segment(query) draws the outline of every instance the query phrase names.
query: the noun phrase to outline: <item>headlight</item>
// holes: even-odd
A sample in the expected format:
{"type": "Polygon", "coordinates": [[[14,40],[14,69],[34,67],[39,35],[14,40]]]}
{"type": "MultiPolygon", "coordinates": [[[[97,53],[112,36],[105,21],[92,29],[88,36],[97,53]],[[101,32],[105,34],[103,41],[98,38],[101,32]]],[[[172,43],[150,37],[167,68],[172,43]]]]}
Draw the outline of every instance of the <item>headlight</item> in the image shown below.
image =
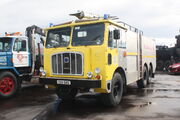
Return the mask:
{"type": "Polygon", "coordinates": [[[44,71],[43,67],[40,67],[39,72],[40,70],[40,76],[46,76],[46,72],[44,71]]]}
{"type": "Polygon", "coordinates": [[[180,65],[174,65],[173,68],[177,68],[180,67],[180,65]]]}
{"type": "Polygon", "coordinates": [[[40,67],[39,70],[40,72],[44,72],[44,71],[43,67],[40,67]]]}
{"type": "Polygon", "coordinates": [[[96,74],[99,74],[100,72],[100,68],[96,68],[95,71],[96,74]]]}
{"type": "Polygon", "coordinates": [[[92,72],[88,72],[87,75],[88,78],[92,78],[93,74],[92,72]]]}

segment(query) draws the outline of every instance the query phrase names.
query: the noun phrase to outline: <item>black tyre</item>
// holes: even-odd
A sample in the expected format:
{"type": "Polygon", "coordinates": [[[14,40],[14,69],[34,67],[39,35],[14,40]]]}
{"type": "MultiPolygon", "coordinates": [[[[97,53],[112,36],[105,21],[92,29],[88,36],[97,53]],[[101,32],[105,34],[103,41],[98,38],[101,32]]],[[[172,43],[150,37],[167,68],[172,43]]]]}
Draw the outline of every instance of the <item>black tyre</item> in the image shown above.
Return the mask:
{"type": "Polygon", "coordinates": [[[14,74],[10,72],[1,72],[0,75],[0,98],[6,99],[7,98],[14,97],[12,96],[16,95],[19,90],[21,86],[14,74]]]}
{"type": "Polygon", "coordinates": [[[150,66],[148,74],[148,79],[147,84],[150,84],[153,76],[153,70],[152,66],[150,66]]]}
{"type": "Polygon", "coordinates": [[[74,99],[78,92],[78,89],[76,88],[71,88],[67,86],[57,86],[56,89],[56,93],[58,97],[64,101],[70,101],[74,100],[74,99]]]}
{"type": "Polygon", "coordinates": [[[119,73],[115,73],[112,80],[111,89],[111,93],[103,94],[102,95],[102,100],[105,105],[110,107],[114,107],[118,105],[121,101],[123,93],[123,80],[120,74],[119,73]]]}
{"type": "Polygon", "coordinates": [[[146,67],[144,67],[143,72],[143,78],[137,81],[137,84],[138,88],[143,88],[147,87],[148,83],[148,71],[146,67]]]}

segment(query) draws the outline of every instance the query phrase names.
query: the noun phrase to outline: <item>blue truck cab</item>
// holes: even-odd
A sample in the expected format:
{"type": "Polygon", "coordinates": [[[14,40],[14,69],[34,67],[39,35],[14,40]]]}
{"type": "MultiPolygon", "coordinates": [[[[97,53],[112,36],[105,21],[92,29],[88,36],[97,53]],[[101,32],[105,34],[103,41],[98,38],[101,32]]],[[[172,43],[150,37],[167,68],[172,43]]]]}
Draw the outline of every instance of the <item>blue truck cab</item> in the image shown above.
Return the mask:
{"type": "Polygon", "coordinates": [[[0,37],[0,98],[7,98],[11,97],[17,93],[21,85],[22,80],[30,80],[32,75],[32,63],[30,49],[29,51],[28,38],[25,36],[8,36],[6,37],[0,37]]]}
{"type": "Polygon", "coordinates": [[[25,74],[29,74],[31,71],[27,69],[31,67],[31,62],[30,55],[31,55],[28,48],[28,39],[27,37],[19,36],[11,36],[9,37],[0,37],[0,70],[9,69],[11,69],[15,75],[21,76],[25,74]]]}
{"type": "Polygon", "coordinates": [[[39,26],[32,25],[34,26],[27,27],[26,30],[26,36],[22,36],[17,32],[12,34],[8,34],[7,33],[5,37],[0,37],[0,98],[9,98],[13,96],[18,92],[21,87],[21,84],[23,80],[30,81],[32,76],[36,75],[36,77],[38,77],[40,72],[39,71],[42,66],[43,56],[42,54],[44,42],[43,38],[45,35],[45,33],[43,29],[38,27],[39,26]],[[36,35],[38,35],[40,39],[41,40],[36,39],[36,35]]]}

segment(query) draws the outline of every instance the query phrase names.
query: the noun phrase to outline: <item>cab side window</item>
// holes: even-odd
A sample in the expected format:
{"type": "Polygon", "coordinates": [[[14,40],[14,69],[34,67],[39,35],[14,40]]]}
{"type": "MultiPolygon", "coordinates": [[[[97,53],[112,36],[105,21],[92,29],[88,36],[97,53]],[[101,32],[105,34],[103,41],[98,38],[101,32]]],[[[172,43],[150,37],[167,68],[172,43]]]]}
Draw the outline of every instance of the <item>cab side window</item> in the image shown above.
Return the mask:
{"type": "Polygon", "coordinates": [[[14,46],[13,50],[16,51],[27,51],[26,42],[26,40],[15,40],[14,46]]]}
{"type": "Polygon", "coordinates": [[[126,34],[125,30],[120,29],[120,39],[118,43],[118,48],[126,48],[126,34]]]}

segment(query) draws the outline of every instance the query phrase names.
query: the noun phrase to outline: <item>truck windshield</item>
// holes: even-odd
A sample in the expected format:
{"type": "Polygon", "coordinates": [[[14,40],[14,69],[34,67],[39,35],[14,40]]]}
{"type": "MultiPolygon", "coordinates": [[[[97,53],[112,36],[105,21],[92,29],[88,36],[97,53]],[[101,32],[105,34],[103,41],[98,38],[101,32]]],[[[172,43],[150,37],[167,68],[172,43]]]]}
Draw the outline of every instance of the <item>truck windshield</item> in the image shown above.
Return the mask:
{"type": "Polygon", "coordinates": [[[69,27],[65,27],[67,28],[62,28],[50,30],[49,31],[47,36],[46,47],[49,48],[61,47],[65,47],[69,45],[70,40],[71,28],[69,27]]]}
{"type": "Polygon", "coordinates": [[[74,27],[73,36],[72,45],[75,46],[81,46],[86,45],[84,46],[91,45],[101,45],[103,43],[104,37],[104,24],[102,23],[98,24],[92,24],[86,25],[76,26],[74,27]]]}
{"type": "Polygon", "coordinates": [[[0,52],[10,52],[11,50],[12,38],[0,38],[0,52]]]}

